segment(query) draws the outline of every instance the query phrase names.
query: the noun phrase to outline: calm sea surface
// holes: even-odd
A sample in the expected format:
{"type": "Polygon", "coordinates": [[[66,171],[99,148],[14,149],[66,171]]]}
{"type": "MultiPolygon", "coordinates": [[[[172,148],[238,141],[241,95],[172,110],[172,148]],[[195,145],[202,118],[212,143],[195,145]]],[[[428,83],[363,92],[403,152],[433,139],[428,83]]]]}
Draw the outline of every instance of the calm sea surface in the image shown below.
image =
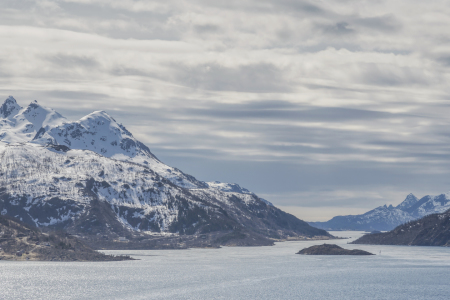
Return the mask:
{"type": "MultiPolygon", "coordinates": [[[[376,254],[376,256],[304,256],[295,254],[299,249],[324,242],[284,242],[272,247],[264,247],[176,250],[154,251],[107,251],[108,254],[128,254],[140,259],[136,261],[85,263],[75,262],[70,263],[52,262],[12,262],[0,261],[0,299],[396,299],[450,299],[450,248],[436,247],[380,246],[347,245],[348,240],[338,240],[333,242],[349,249],[359,248],[376,254]]],[[[331,232],[335,235],[354,238],[362,234],[357,232],[331,232]]]]}

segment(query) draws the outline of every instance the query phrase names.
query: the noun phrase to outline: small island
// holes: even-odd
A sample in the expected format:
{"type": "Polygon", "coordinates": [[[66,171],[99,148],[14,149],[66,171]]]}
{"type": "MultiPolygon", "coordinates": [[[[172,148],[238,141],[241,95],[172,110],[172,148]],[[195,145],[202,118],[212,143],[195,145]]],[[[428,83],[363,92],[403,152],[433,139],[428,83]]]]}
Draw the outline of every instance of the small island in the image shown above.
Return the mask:
{"type": "Polygon", "coordinates": [[[317,245],[302,249],[297,253],[295,254],[312,255],[375,255],[366,251],[356,249],[354,250],[348,250],[334,244],[325,244],[321,245],[317,245]]]}

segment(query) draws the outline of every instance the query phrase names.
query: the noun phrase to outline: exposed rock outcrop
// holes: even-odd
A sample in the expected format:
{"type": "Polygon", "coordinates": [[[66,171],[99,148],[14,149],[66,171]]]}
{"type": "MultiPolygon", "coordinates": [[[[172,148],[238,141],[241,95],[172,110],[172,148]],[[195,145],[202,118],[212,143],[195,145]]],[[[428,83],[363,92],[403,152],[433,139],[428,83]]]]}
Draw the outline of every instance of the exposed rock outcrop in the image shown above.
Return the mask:
{"type": "Polygon", "coordinates": [[[375,255],[373,254],[363,250],[357,250],[359,249],[352,250],[344,249],[341,247],[337,245],[331,244],[325,244],[321,245],[317,245],[302,249],[296,254],[309,255],[375,255]]]}

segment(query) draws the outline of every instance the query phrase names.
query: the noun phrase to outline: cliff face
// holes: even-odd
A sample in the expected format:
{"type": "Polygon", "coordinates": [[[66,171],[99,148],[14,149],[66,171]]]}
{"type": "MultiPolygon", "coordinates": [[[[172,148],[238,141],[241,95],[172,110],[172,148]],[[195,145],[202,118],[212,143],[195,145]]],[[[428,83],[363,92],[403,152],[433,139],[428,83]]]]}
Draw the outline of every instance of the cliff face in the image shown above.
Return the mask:
{"type": "Polygon", "coordinates": [[[368,244],[391,245],[406,245],[429,246],[450,246],[450,209],[445,212],[440,214],[435,214],[429,215],[418,220],[412,221],[397,227],[394,230],[384,233],[367,234],[352,243],[355,244],[368,244]]]}

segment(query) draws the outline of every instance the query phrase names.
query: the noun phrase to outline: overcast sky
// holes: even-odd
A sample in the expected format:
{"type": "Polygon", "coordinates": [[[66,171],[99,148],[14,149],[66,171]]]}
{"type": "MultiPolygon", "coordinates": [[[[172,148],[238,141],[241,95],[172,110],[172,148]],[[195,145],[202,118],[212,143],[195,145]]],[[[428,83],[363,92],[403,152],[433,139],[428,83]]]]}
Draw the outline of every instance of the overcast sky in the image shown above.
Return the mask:
{"type": "Polygon", "coordinates": [[[410,191],[417,196],[444,193],[450,189],[450,84],[450,6],[447,1],[363,1],[229,0],[151,1],[117,0],[2,0],[0,4],[0,97],[13,95],[23,107],[34,99],[74,120],[96,110],[105,110],[143,142],[164,162],[206,181],[236,182],[272,202],[277,206],[307,221],[326,220],[335,215],[361,213],[380,205],[400,203],[410,191]]]}

